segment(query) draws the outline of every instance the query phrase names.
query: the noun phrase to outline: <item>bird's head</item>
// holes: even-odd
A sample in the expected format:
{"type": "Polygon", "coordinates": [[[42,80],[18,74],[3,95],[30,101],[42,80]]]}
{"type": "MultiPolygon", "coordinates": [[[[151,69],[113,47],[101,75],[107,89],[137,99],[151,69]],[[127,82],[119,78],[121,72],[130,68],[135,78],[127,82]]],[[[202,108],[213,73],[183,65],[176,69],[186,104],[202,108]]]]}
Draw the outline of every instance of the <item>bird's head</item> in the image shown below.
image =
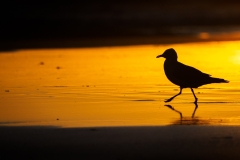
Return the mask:
{"type": "Polygon", "coordinates": [[[176,51],[172,48],[170,48],[166,50],[165,51],[163,54],[157,56],[156,58],[164,57],[165,58],[171,60],[177,60],[178,56],[177,58],[177,54],[176,51]]]}

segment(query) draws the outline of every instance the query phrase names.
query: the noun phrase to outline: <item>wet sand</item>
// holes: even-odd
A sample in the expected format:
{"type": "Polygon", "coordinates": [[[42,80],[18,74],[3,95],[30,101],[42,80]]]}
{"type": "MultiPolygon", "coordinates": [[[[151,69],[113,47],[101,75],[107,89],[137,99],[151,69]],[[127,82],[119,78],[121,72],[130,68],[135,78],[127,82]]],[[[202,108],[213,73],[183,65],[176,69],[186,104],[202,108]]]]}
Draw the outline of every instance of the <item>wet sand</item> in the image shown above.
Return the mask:
{"type": "Polygon", "coordinates": [[[221,160],[230,159],[240,159],[239,149],[240,145],[239,126],[185,126],[187,125],[177,126],[147,127],[110,127],[70,128],[42,127],[0,127],[0,143],[1,157],[5,159],[17,159],[21,158],[28,159],[109,159],[183,159],[217,159],[221,160]]]}
{"type": "Polygon", "coordinates": [[[35,5],[16,4],[12,3],[3,7],[2,28],[0,42],[0,159],[7,159],[131,159],[240,159],[240,133],[240,99],[240,63],[239,2],[204,1],[180,3],[176,0],[163,2],[111,2],[106,5],[102,1],[86,3],[81,1],[71,5],[51,4],[35,5]],[[182,94],[169,104],[163,101],[178,92],[178,87],[170,83],[166,78],[163,71],[163,60],[154,58],[168,48],[175,48],[179,54],[179,60],[214,76],[229,80],[230,84],[214,84],[201,87],[195,91],[199,100],[197,109],[193,102],[193,97],[189,89],[184,89],[182,94]]]}
{"type": "Polygon", "coordinates": [[[59,49],[21,50],[10,52],[1,52],[0,57],[0,100],[0,149],[5,159],[21,158],[34,159],[167,159],[173,158],[210,159],[240,159],[238,152],[240,146],[239,129],[240,119],[239,96],[240,92],[239,69],[240,62],[239,41],[222,42],[213,42],[139,46],[59,49]],[[178,92],[178,87],[170,83],[166,78],[163,71],[163,60],[154,58],[160,53],[171,46],[179,52],[179,60],[214,76],[229,80],[230,84],[215,84],[207,85],[195,90],[196,94],[199,99],[198,107],[194,113],[195,106],[193,102],[194,99],[189,89],[184,89],[182,94],[169,104],[163,101],[178,92]],[[180,119],[180,111],[183,117],[180,119]]]}
{"type": "MultiPolygon", "coordinates": [[[[174,123],[179,120],[179,114],[166,106],[164,100],[178,93],[179,88],[169,82],[164,73],[163,68],[164,59],[154,58],[166,49],[172,47],[176,49],[179,54],[179,61],[199,69],[216,77],[225,78],[231,82],[227,84],[210,84],[194,90],[199,99],[198,108],[195,114],[195,118],[206,121],[207,124],[228,125],[240,125],[239,106],[240,83],[239,79],[240,73],[239,67],[240,63],[239,45],[239,41],[224,41],[222,42],[209,42],[177,44],[136,46],[114,47],[86,48],[58,49],[20,50],[13,52],[3,52],[0,56],[0,85],[1,89],[0,94],[0,121],[1,125],[36,126],[34,125],[72,127],[133,126],[149,126],[168,125],[174,123]]],[[[194,100],[190,89],[183,89],[183,93],[169,104],[174,108],[182,113],[183,117],[187,118],[191,117],[195,106],[192,102],[194,100]]]]}

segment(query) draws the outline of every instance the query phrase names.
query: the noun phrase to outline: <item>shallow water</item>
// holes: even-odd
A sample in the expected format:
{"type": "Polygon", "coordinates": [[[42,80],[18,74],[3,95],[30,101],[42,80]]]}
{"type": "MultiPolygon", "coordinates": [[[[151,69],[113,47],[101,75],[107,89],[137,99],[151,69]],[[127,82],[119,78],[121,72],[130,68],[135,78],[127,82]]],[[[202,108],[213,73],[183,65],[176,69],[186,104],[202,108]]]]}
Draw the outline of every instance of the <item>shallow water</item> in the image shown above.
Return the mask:
{"type": "Polygon", "coordinates": [[[119,47],[86,48],[60,49],[19,50],[14,52],[0,52],[0,125],[49,125],[67,127],[115,126],[152,126],[176,124],[199,125],[240,125],[240,102],[239,98],[240,92],[240,41],[227,41],[225,42],[210,42],[177,44],[167,45],[154,45],[119,47]],[[224,78],[231,82],[227,84],[212,84],[203,86],[194,90],[199,100],[198,107],[192,119],[192,115],[195,107],[194,100],[190,89],[184,89],[182,94],[169,103],[163,102],[168,98],[179,92],[179,88],[169,82],[165,76],[163,69],[163,65],[164,59],[157,59],[156,56],[168,48],[174,48],[178,53],[178,60],[181,62],[199,69],[204,72],[210,74],[214,77],[224,78]],[[164,105],[166,104],[170,104],[177,112],[164,105]],[[182,113],[183,118],[181,120],[178,111],[182,113]]]}

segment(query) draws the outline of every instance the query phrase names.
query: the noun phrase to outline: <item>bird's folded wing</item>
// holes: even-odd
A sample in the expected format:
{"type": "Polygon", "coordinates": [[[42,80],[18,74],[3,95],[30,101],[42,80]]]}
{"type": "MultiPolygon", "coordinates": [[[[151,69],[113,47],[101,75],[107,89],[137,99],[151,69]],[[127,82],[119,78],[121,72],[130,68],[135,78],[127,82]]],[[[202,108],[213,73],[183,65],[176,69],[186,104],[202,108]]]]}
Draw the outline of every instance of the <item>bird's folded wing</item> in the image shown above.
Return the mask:
{"type": "Polygon", "coordinates": [[[184,81],[188,83],[189,81],[189,83],[197,80],[209,78],[211,76],[208,74],[204,73],[197,69],[193,67],[189,66],[186,65],[179,62],[178,62],[174,68],[175,68],[175,75],[180,81],[184,81]]]}

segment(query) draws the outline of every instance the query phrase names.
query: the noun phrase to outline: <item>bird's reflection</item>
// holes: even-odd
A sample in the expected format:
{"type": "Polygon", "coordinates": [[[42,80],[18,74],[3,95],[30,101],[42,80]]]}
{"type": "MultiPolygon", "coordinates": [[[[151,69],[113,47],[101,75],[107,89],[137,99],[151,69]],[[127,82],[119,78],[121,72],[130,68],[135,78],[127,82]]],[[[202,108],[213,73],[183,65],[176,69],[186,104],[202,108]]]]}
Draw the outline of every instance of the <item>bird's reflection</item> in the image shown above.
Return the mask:
{"type": "Polygon", "coordinates": [[[195,117],[195,114],[198,108],[198,103],[196,103],[198,102],[194,103],[195,107],[194,109],[191,117],[183,117],[182,111],[181,113],[180,111],[175,109],[172,105],[164,105],[167,107],[176,112],[180,115],[180,119],[178,120],[173,121],[172,123],[175,125],[200,125],[217,124],[222,122],[222,120],[221,119],[217,120],[219,119],[202,119],[201,117],[201,119],[197,117],[195,117]]]}
{"type": "Polygon", "coordinates": [[[172,110],[180,114],[180,119],[182,119],[182,113],[179,111],[175,109],[170,105],[164,105],[166,106],[172,110]]]}
{"type": "MultiPolygon", "coordinates": [[[[177,110],[173,107],[171,106],[173,105],[168,105],[170,104],[166,105],[164,106],[166,106],[172,110],[180,114],[180,119],[184,118],[183,117],[181,112],[177,110]]],[[[198,103],[196,102],[194,102],[195,106],[195,108],[192,114],[192,118],[194,118],[195,114],[196,111],[198,107],[198,103]]]]}
{"type": "Polygon", "coordinates": [[[172,110],[176,112],[180,115],[180,119],[176,120],[175,120],[171,123],[174,125],[216,125],[229,122],[225,119],[218,118],[212,119],[214,118],[203,118],[195,117],[195,114],[197,110],[198,106],[198,104],[196,103],[194,103],[195,107],[191,117],[186,117],[181,114],[183,113],[177,110],[171,105],[164,105],[166,106],[172,110]]]}

